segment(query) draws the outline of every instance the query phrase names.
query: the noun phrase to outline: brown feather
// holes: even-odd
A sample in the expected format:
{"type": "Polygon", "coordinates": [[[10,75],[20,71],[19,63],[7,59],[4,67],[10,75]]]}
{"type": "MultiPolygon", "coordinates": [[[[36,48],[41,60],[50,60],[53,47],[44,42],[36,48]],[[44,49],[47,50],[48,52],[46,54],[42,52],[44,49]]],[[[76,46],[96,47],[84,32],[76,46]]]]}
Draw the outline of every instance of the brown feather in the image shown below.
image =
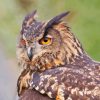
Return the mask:
{"type": "Polygon", "coordinates": [[[34,17],[31,16],[32,18],[32,21],[29,16],[28,24],[24,27],[22,27],[22,31],[25,36],[28,46],[18,46],[17,51],[18,58],[23,68],[23,70],[18,80],[18,92],[20,96],[21,100],[49,100],[50,98],[54,98],[57,100],[71,99],[80,100],[89,100],[87,99],[96,100],[100,100],[100,62],[95,61],[87,55],[80,42],[74,35],[70,30],[70,29],[66,23],[62,22],[60,22],[60,19],[64,17],[68,13],[64,13],[55,17],[46,24],[39,22],[35,20],[35,22],[33,21],[34,17]],[[44,46],[40,46],[40,44],[37,45],[38,41],[46,35],[49,35],[53,38],[53,42],[49,45],[44,46]],[[27,48],[30,48],[28,47],[32,47],[33,53],[32,60],[29,60],[28,56],[27,55],[27,48]],[[44,96],[46,94],[49,96],[44,96]]]}
{"type": "Polygon", "coordinates": [[[33,90],[27,89],[29,90],[25,90],[23,94],[20,96],[19,100],[53,100],[55,99],[50,99],[48,96],[40,94],[40,93],[35,90],[33,90]]]}

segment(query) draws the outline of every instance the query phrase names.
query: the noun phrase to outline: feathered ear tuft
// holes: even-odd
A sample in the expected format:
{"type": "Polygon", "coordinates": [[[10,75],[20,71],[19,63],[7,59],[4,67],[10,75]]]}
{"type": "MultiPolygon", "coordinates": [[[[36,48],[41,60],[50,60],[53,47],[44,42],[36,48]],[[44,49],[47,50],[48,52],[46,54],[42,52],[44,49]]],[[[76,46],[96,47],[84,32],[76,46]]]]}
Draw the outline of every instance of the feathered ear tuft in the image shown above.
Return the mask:
{"type": "Polygon", "coordinates": [[[49,29],[48,28],[52,27],[52,25],[59,23],[63,17],[67,16],[69,14],[69,10],[68,12],[65,12],[51,19],[47,24],[45,28],[44,38],[47,34],[47,32],[45,32],[49,29]]]}
{"type": "Polygon", "coordinates": [[[36,16],[37,16],[36,12],[38,11],[34,10],[31,14],[28,14],[25,18],[23,22],[22,28],[27,27],[30,25],[31,25],[32,22],[35,21],[36,16]]]}

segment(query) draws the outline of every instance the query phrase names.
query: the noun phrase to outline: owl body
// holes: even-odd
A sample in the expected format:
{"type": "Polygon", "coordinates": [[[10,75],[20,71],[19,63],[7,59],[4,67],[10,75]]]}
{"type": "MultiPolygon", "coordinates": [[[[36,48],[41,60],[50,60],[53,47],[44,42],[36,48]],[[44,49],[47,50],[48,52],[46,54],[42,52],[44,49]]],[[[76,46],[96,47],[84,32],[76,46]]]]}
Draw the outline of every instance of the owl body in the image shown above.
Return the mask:
{"type": "Polygon", "coordinates": [[[49,21],[47,22],[40,22],[35,19],[36,11],[35,11],[27,16],[26,16],[24,21],[23,22],[22,29],[18,40],[17,51],[17,57],[19,61],[19,63],[23,68],[23,70],[19,77],[17,85],[18,87],[18,92],[20,99],[18,100],[56,100],[90,100],[99,100],[100,98],[100,63],[93,60],[87,55],[82,46],[80,42],[74,35],[70,30],[70,29],[66,23],[61,21],[62,18],[68,14],[68,11],[67,13],[63,13],[55,17],[49,21]]]}
{"type": "Polygon", "coordinates": [[[67,65],[69,66],[59,67],[61,68],[56,68],[48,70],[47,70],[44,72],[40,74],[41,73],[35,73],[32,75],[33,77],[32,83],[30,83],[30,87],[34,88],[38,91],[43,94],[47,94],[50,98],[54,98],[58,99],[58,96],[60,100],[65,100],[69,98],[72,98],[72,100],[78,100],[76,99],[83,100],[81,99],[86,100],[87,100],[91,98],[93,100],[99,100],[100,98],[100,76],[99,71],[95,70],[93,74],[92,71],[89,70],[94,70],[94,68],[92,69],[93,68],[88,69],[88,67],[80,68],[82,66],[67,65]]]}

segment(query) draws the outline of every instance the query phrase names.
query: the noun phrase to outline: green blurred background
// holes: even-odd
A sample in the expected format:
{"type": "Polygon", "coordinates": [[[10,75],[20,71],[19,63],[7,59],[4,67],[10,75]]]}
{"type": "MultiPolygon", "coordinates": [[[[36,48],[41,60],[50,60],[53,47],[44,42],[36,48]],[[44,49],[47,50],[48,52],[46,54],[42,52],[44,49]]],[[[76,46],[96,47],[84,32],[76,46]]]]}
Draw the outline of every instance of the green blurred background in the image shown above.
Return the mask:
{"type": "Polygon", "coordinates": [[[71,12],[69,16],[66,19],[66,20],[71,28],[72,28],[72,32],[76,35],[81,42],[82,42],[83,46],[88,53],[88,54],[92,56],[92,58],[97,59],[95,60],[100,60],[100,0],[0,0],[0,41],[2,45],[3,43],[3,47],[10,56],[15,57],[16,39],[16,38],[19,33],[21,28],[21,24],[23,20],[25,15],[29,12],[33,11],[35,8],[38,12],[39,19],[43,20],[47,20],[51,18],[56,15],[65,11],[69,11],[71,12]]]}

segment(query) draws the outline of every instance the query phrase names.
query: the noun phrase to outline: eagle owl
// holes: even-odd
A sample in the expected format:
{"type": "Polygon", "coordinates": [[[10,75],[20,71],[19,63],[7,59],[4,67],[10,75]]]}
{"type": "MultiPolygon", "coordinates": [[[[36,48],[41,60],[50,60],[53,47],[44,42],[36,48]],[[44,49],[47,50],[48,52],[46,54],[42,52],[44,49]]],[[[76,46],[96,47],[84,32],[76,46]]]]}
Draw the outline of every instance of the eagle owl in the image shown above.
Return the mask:
{"type": "Polygon", "coordinates": [[[19,100],[100,100],[100,62],[97,62],[90,58],[84,50],[80,42],[74,35],[71,31],[69,26],[64,21],[63,23],[62,18],[66,16],[70,12],[66,12],[59,15],[46,22],[37,21],[36,18],[36,10],[32,13],[27,15],[24,20],[23,22],[21,31],[18,38],[17,49],[17,56],[19,65],[22,66],[22,71],[18,79],[17,85],[18,89],[19,100]]]}

